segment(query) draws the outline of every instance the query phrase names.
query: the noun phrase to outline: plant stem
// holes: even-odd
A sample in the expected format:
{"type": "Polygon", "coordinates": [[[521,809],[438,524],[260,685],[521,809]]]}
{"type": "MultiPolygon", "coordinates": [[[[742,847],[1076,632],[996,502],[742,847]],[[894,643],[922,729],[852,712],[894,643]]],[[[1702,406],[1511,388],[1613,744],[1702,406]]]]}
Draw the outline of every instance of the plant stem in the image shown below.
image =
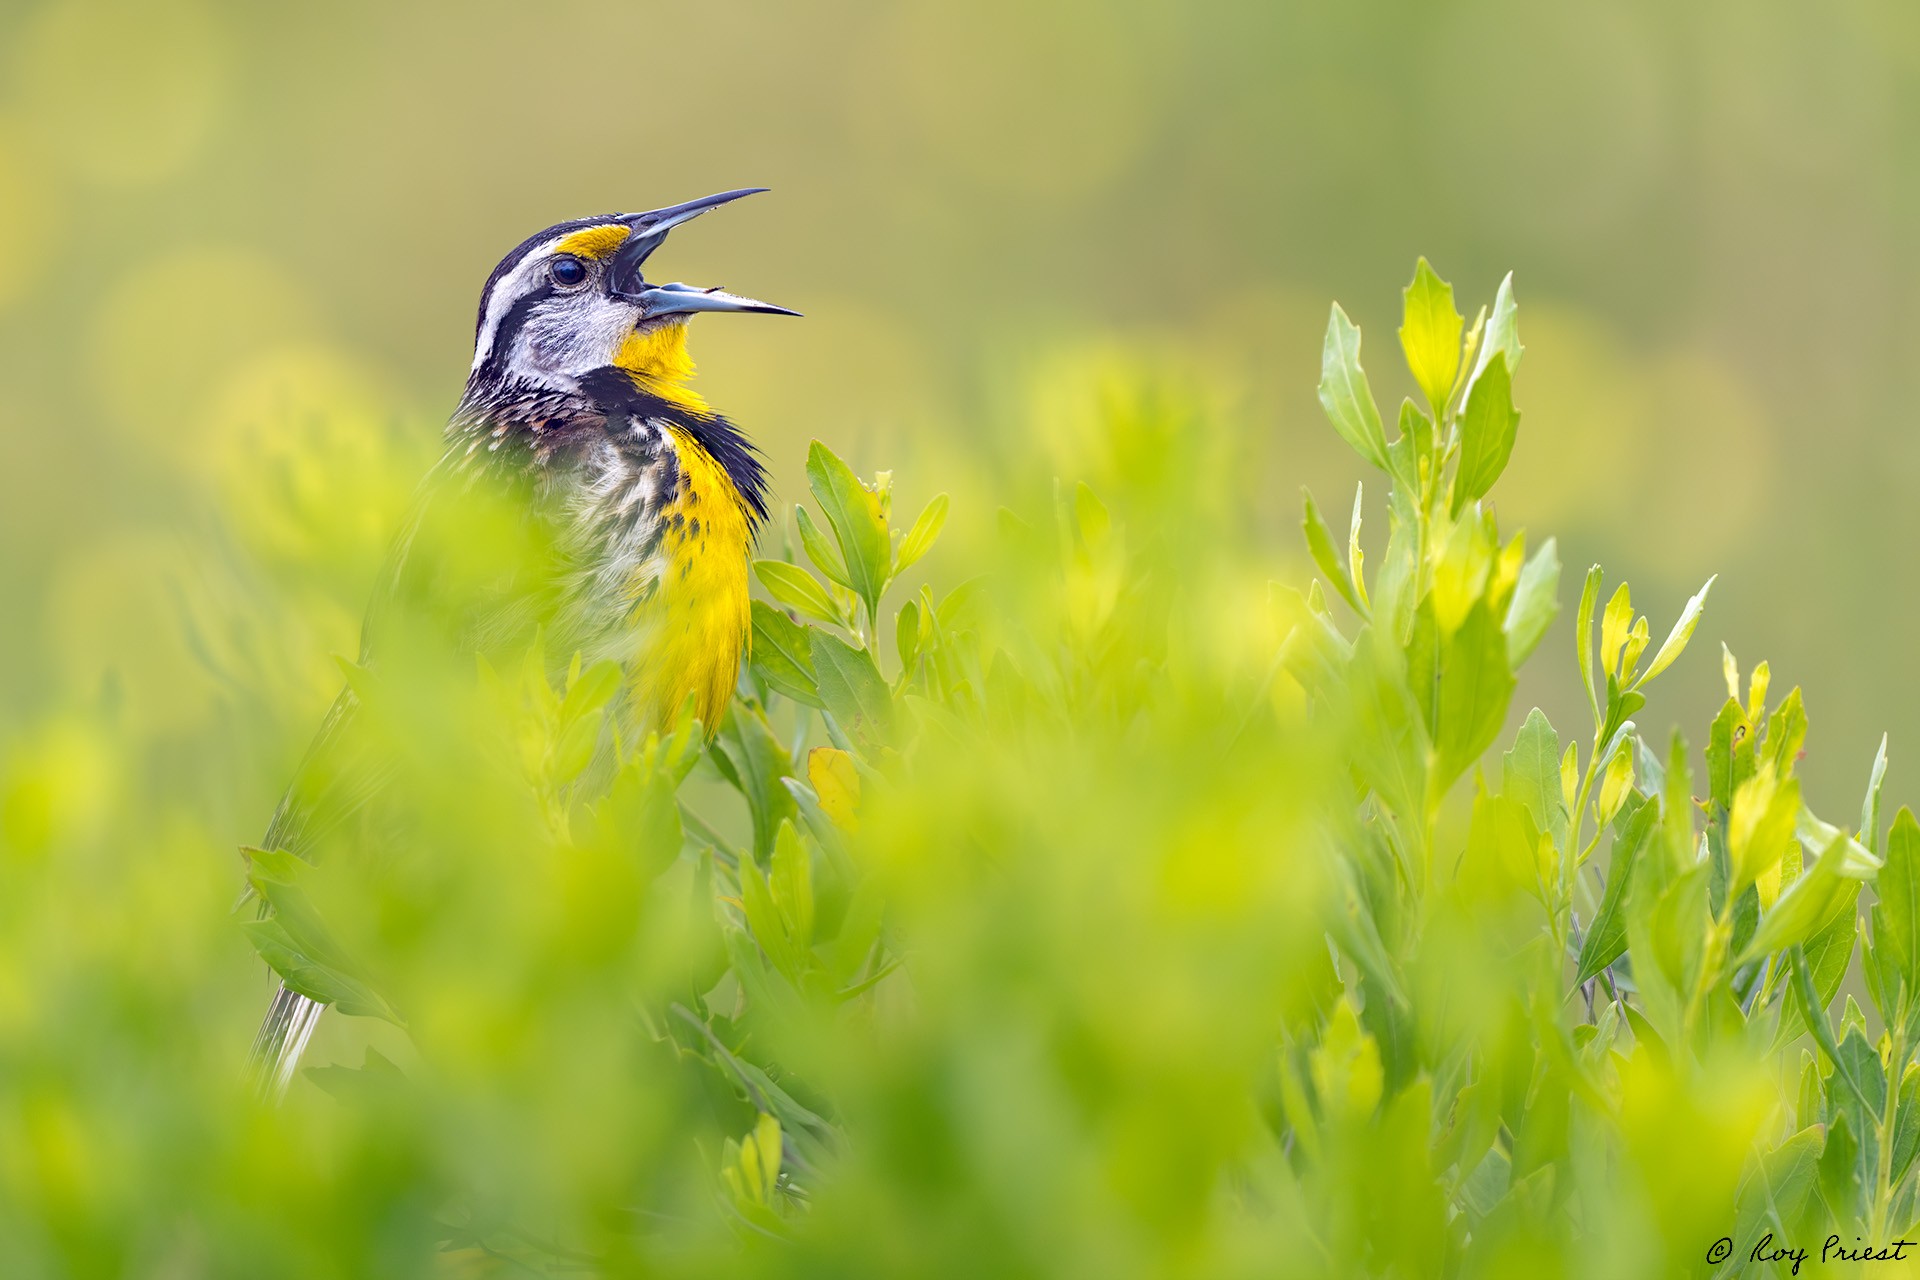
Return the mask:
{"type": "MultiPolygon", "coordinates": [[[[1569,830],[1560,870],[1560,885],[1554,923],[1560,948],[1563,953],[1569,933],[1573,896],[1573,879],[1581,859],[1578,853],[1587,800],[1597,774],[1601,747],[1600,732],[1604,729],[1603,725],[1596,728],[1595,740],[1580,786],[1577,791],[1573,812],[1569,816],[1569,830]]],[[[1595,839],[1596,845],[1600,834],[1597,830],[1595,839]]]]}
{"type": "Polygon", "coordinates": [[[1910,1047],[1907,1042],[1905,1008],[1900,1007],[1899,1032],[1892,1037],[1893,1052],[1888,1061],[1886,1094],[1879,1126],[1875,1197],[1870,1226],[1870,1240],[1884,1237],[1894,1189],[1891,1185],[1892,1152],[1901,1079],[1910,1047]]]}

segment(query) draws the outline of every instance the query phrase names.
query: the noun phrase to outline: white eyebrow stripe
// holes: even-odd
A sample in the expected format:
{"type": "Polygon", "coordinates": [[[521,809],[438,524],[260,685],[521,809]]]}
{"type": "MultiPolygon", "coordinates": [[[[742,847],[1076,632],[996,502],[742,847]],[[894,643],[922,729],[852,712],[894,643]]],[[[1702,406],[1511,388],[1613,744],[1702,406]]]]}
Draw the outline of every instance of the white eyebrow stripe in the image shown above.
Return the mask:
{"type": "Polygon", "coordinates": [[[528,251],[511,271],[497,281],[486,300],[485,317],[476,340],[474,355],[470,369],[477,368],[490,354],[500,324],[514,300],[524,293],[532,275],[537,271],[563,238],[556,236],[528,251]]]}

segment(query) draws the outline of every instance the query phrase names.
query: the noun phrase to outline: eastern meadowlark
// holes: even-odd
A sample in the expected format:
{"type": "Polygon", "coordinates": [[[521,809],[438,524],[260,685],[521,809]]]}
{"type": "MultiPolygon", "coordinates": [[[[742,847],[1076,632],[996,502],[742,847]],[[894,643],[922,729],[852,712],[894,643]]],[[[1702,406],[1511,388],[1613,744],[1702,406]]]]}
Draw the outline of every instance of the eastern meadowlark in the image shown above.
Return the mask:
{"type": "MultiPolygon", "coordinates": [[[[445,452],[429,474],[382,573],[362,631],[361,666],[373,669],[396,644],[391,616],[409,600],[430,599],[458,648],[502,655],[540,635],[548,652],[619,661],[627,670],[621,715],[637,729],[668,728],[687,713],[714,727],[730,698],[749,631],[748,560],[757,529],[766,515],[766,476],[747,437],[688,389],[687,322],[701,312],[799,313],[720,290],[644,280],[642,267],[672,229],[705,212],[763,189],[731,191],[663,209],[564,222],[529,237],[499,262],[481,294],[473,359],[463,395],[445,430],[445,452]],[[544,552],[486,581],[448,566],[447,548],[464,533],[438,537],[435,524],[474,492],[500,499],[544,552]]],[[[269,824],[262,846],[307,858],[366,829],[390,778],[352,687],[340,693],[269,824]]],[[[282,983],[256,1038],[251,1057],[261,1086],[271,1097],[284,1092],[325,1006],[282,983]]]]}

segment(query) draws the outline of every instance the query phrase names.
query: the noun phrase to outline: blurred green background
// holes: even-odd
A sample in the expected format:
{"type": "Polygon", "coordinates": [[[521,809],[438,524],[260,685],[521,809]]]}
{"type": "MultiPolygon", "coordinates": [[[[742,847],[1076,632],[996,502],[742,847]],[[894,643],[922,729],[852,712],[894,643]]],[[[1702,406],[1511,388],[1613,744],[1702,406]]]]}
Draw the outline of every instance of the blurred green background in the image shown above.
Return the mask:
{"type": "MultiPolygon", "coordinates": [[[[1846,801],[1881,729],[1893,731],[1896,791],[1920,682],[1898,679],[1919,614],[1905,585],[1916,524],[1909,356],[1919,338],[1919,19],[1902,3],[1664,5],[1124,3],[813,4],[253,5],[12,0],[0,9],[0,596],[0,715],[29,719],[63,695],[123,699],[156,734],[193,733],[246,705],[233,662],[198,662],[182,609],[248,652],[260,681],[303,679],[309,695],[263,731],[273,760],[225,800],[241,833],[255,828],[332,675],[323,655],[350,649],[360,598],[405,490],[361,482],[396,452],[425,460],[465,373],[477,289],[500,252],[549,221],[762,183],[775,192],[682,234],[656,262],[671,277],[735,287],[806,311],[805,322],[703,321],[695,343],[707,395],[762,440],[790,498],[806,439],[829,437],[860,467],[893,466],[931,491],[962,461],[1030,470],[1017,441],[1048,414],[1025,390],[1041,372],[1092,366],[1117,345],[1206,379],[1226,404],[1245,489],[1223,495],[1290,557],[1300,482],[1338,509],[1353,466],[1321,423],[1312,393],[1327,299],[1337,295],[1371,336],[1370,367],[1384,397],[1408,389],[1389,342],[1410,262],[1422,252],[1477,301],[1512,268],[1530,345],[1508,519],[1560,536],[1568,565],[1603,560],[1664,617],[1710,572],[1721,573],[1697,658],[1680,673],[1702,715],[1716,699],[1715,641],[1804,681],[1827,748],[1807,764],[1815,804],[1846,801]],[[335,553],[265,642],[249,573],[319,560],[313,538],[335,553]]],[[[1521,691],[1558,709],[1570,695],[1552,686],[1521,691]]]]}
{"type": "MultiPolygon", "coordinates": [[[[1881,730],[1893,733],[1891,799],[1908,799],[1920,684],[1909,677],[1915,443],[1906,372],[1919,335],[1920,16],[1891,0],[1839,4],[1184,3],[312,5],[0,0],[0,1120],[0,1181],[32,1194],[0,1209],[0,1230],[84,1258],[107,1221],[159,1251],[117,1205],[187,1203],[220,1171],[209,1236],[243,1239],[276,1204],[320,1242],[342,1222],[378,1237],[388,1188],[422,1182],[376,1122],[354,1142],[311,1112],[239,1117],[230,1101],[269,979],[231,919],[242,842],[255,839],[336,687],[377,565],[461,387],[480,283],[504,250],[551,221],[761,184],[774,191],[683,231],[653,260],[660,276],[726,286],[805,311],[806,320],[702,319],[694,339],[705,394],[763,443],[786,501],[800,497],[807,440],[825,438],[863,474],[894,468],[899,513],[951,489],[955,530],[929,563],[942,583],[968,576],[967,530],[1097,463],[1084,437],[1126,416],[1089,412],[1117,377],[1163,376],[1189,410],[1136,424],[1134,472],[1169,420],[1190,426],[1159,497],[1188,524],[1159,540],[1254,597],[1267,577],[1302,578],[1298,486],[1310,484],[1338,527],[1358,468],[1314,396],[1330,298],[1362,324],[1373,387],[1387,406],[1412,388],[1391,338],[1416,254],[1456,283],[1468,315],[1513,270],[1528,352],[1516,393],[1525,421],[1499,500],[1504,525],[1561,537],[1563,615],[1516,699],[1570,726],[1585,714],[1567,651],[1575,583],[1592,560],[1633,581],[1658,636],[1704,577],[1720,574],[1704,623],[1645,727],[1703,726],[1722,697],[1716,642],[1773,662],[1776,689],[1804,681],[1816,730],[1805,772],[1811,809],[1847,814],[1881,730]],[[339,1213],[301,1216],[300,1162],[276,1152],[309,1150],[339,1213]],[[1195,512],[1195,476],[1219,492],[1195,512]]],[[[1210,1009],[1173,987],[1172,1013],[1210,1009]]],[[[1116,930],[1114,955],[1153,957],[1116,930]]]]}

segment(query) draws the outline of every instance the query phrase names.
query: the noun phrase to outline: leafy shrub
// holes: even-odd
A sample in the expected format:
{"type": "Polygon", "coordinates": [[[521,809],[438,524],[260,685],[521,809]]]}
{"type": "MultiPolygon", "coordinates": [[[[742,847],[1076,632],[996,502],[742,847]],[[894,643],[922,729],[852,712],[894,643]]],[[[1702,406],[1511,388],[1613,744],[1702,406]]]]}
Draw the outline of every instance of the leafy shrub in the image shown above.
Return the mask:
{"type": "MultiPolygon", "coordinates": [[[[949,503],[896,519],[891,476],[866,481],[817,443],[779,554],[757,562],[751,662],[724,723],[641,740],[617,716],[620,671],[536,649],[515,670],[481,669],[421,628],[398,663],[349,670],[404,808],[382,857],[248,851],[248,883],[272,914],[242,927],[286,982],[351,1014],[360,1065],[315,1065],[282,1108],[250,1102],[237,1067],[261,994],[244,983],[201,838],[154,803],[111,824],[87,820],[119,758],[97,733],[50,723],[8,765],[0,969],[0,1231],[24,1274],[559,1274],[1642,1275],[1696,1270],[1723,1235],[1739,1271],[1759,1242],[1886,1241],[1913,1222],[1920,1132],[1920,823],[1881,819],[1882,744],[1856,830],[1808,813],[1794,771],[1808,727],[1800,695],[1724,657],[1729,699],[1704,733],[1705,758],[1639,729],[1656,679],[1686,651],[1708,596],[1703,586],[1662,639],[1595,567],[1584,577],[1573,634],[1591,722],[1565,737],[1536,709],[1497,755],[1521,665],[1537,653],[1559,606],[1557,547],[1500,531],[1490,501],[1519,430],[1511,386],[1522,356],[1510,283],[1469,327],[1424,261],[1407,291],[1401,345],[1425,403],[1404,402],[1391,440],[1361,368],[1359,331],[1334,308],[1319,393],[1335,429],[1387,483],[1384,554],[1366,565],[1361,491],[1343,545],[1310,497],[1302,522],[1317,581],[1257,587],[1236,545],[1205,557],[1190,530],[1220,531],[1217,478],[1179,456],[1190,409],[1146,380],[1110,388],[1102,413],[1118,437],[1104,492],[1060,483],[1049,506],[961,529],[970,577],[947,591],[918,583],[949,503]],[[1875,1008],[1830,1012],[1853,971],[1875,1008]],[[1877,877],[1869,929],[1857,897],[1877,877]]],[[[504,555],[482,510],[457,543],[504,555]]]]}

